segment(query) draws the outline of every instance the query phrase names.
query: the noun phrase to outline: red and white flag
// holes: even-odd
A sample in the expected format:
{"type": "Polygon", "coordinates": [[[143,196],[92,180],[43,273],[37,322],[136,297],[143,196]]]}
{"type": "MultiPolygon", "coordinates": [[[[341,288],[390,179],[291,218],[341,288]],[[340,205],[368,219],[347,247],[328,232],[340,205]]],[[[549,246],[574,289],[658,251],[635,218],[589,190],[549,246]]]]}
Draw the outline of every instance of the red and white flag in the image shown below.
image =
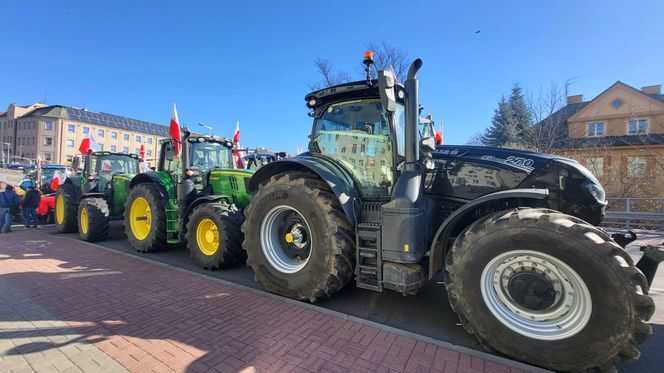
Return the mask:
{"type": "Polygon", "coordinates": [[[176,105],[174,102],[173,107],[172,114],[169,127],[169,134],[173,140],[175,156],[178,156],[180,151],[181,145],[181,134],[179,121],[176,109],[176,105]]]}
{"type": "Polygon", "coordinates": [[[99,146],[92,136],[87,136],[89,137],[84,138],[81,143],[79,147],[79,151],[83,154],[88,154],[89,150],[90,151],[94,152],[99,150],[99,146]]]}
{"type": "Polygon", "coordinates": [[[240,137],[240,126],[239,121],[237,121],[235,130],[233,136],[233,142],[238,143],[239,143],[240,137]]]}
{"type": "Polygon", "coordinates": [[[234,145],[236,150],[233,153],[234,158],[237,170],[238,169],[245,169],[244,164],[242,160],[243,154],[238,150],[236,149],[240,149],[240,143],[239,145],[240,135],[240,126],[239,121],[237,121],[235,130],[233,136],[233,142],[236,144],[234,145]]]}
{"type": "Polygon", "coordinates": [[[57,169],[54,173],[50,186],[53,191],[57,191],[57,190],[59,186],[64,180],[65,175],[58,170],[57,169]]]}

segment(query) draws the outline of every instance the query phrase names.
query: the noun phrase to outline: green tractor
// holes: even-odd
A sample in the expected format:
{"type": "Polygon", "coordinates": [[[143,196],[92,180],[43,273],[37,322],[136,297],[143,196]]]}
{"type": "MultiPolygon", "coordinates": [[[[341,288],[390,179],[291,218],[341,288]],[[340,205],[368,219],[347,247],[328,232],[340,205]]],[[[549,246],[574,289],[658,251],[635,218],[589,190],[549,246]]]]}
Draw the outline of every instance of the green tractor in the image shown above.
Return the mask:
{"type": "MultiPolygon", "coordinates": [[[[139,159],[136,154],[101,152],[90,152],[83,156],[83,165],[82,172],[78,175],[68,177],[62,185],[57,190],[54,203],[56,227],[59,233],[71,233],[78,230],[81,238],[86,241],[91,242],[102,241],[107,237],[111,220],[119,220],[123,218],[125,202],[129,183],[135,175],[139,173],[139,159]]],[[[76,157],[71,168],[78,169],[81,160],[76,157]]]]}
{"type": "Polygon", "coordinates": [[[241,246],[243,236],[240,228],[243,221],[242,209],[249,204],[249,195],[246,190],[246,184],[254,171],[236,169],[233,157],[234,142],[221,138],[193,135],[185,130],[182,139],[182,157],[176,157],[176,146],[181,145],[170,139],[162,140],[158,165],[156,170],[137,175],[129,185],[129,196],[126,203],[125,230],[131,246],[140,252],[151,252],[172,244],[184,243],[190,251],[194,262],[202,268],[215,269],[231,266],[245,261],[246,255],[241,246]]]}

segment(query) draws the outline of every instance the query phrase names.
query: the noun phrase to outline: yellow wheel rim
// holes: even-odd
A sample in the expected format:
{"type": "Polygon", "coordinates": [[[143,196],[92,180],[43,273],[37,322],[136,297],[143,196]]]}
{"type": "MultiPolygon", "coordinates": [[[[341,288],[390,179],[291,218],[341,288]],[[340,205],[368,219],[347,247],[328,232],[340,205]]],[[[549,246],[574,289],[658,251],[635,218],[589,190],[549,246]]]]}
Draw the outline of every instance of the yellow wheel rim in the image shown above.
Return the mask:
{"type": "Polygon", "coordinates": [[[88,212],[87,208],[82,208],[80,212],[80,225],[81,231],[83,234],[87,234],[89,226],[88,216],[88,212]]]}
{"type": "Polygon", "coordinates": [[[142,240],[146,239],[150,232],[151,224],[151,209],[146,199],[142,197],[137,197],[132,203],[130,209],[130,227],[135,239],[142,240]]]}
{"type": "Polygon", "coordinates": [[[57,198],[55,202],[55,212],[56,220],[57,224],[62,224],[64,220],[64,195],[60,194],[57,198]]]}
{"type": "Polygon", "coordinates": [[[219,245],[219,234],[217,226],[213,220],[206,218],[199,222],[196,231],[196,237],[197,243],[199,248],[202,253],[208,256],[212,256],[217,252],[219,245]]]}

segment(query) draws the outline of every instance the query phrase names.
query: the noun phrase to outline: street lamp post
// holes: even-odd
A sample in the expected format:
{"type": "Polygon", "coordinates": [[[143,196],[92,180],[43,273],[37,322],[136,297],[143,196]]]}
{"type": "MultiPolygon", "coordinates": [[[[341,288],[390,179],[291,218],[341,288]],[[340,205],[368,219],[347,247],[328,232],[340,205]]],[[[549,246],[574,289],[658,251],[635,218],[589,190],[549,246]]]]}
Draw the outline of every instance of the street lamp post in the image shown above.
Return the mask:
{"type": "Polygon", "coordinates": [[[206,125],[202,123],[197,124],[202,127],[207,128],[209,131],[209,135],[212,136],[212,127],[206,125]]]}
{"type": "Polygon", "coordinates": [[[5,163],[9,163],[9,156],[11,143],[7,142],[0,142],[0,152],[0,160],[4,161],[5,163]],[[4,149],[4,145],[7,145],[7,152],[5,156],[4,149]]]}

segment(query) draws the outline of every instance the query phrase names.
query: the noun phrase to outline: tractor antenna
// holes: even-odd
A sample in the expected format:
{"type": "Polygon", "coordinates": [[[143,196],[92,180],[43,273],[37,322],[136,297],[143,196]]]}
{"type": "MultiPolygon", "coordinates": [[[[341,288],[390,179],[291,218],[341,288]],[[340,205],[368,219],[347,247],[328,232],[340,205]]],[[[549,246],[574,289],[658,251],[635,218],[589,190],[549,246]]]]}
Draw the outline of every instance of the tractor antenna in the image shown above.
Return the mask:
{"type": "Polygon", "coordinates": [[[364,57],[363,64],[365,65],[366,79],[368,85],[370,86],[372,85],[371,76],[371,66],[374,62],[373,57],[373,52],[369,50],[368,50],[364,52],[364,57]]]}

